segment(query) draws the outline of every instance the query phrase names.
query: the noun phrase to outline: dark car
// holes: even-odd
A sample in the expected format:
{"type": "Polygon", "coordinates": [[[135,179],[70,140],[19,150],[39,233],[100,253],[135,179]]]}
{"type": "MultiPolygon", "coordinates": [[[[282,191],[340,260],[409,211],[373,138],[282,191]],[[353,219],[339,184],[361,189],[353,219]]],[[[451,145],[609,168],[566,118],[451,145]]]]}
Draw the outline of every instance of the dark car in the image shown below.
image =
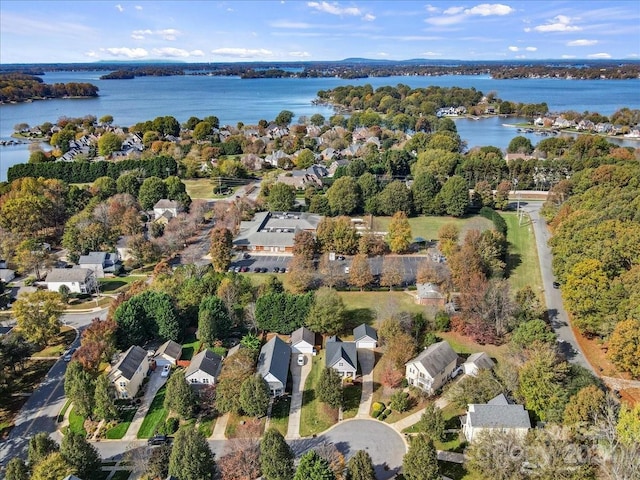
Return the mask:
{"type": "Polygon", "coordinates": [[[260,270],[261,273],[267,273],[268,271],[269,270],[265,267],[262,267],[260,270]]]}
{"type": "Polygon", "coordinates": [[[556,281],[553,282],[553,287],[554,289],[558,289],[560,287],[560,283],[556,281]]]}
{"type": "Polygon", "coordinates": [[[241,266],[240,272],[244,273],[248,272],[249,268],[247,266],[243,266],[242,268],[241,266]]]}
{"type": "Polygon", "coordinates": [[[151,446],[155,446],[169,444],[171,443],[172,438],[168,436],[164,435],[154,435],[154,436],[148,439],[148,445],[151,446]]]}
{"type": "Polygon", "coordinates": [[[273,270],[274,273],[280,273],[280,271],[279,267],[274,267],[273,270]]]}
{"type": "Polygon", "coordinates": [[[255,267],[253,270],[254,273],[260,273],[261,269],[259,267],[255,267]]]}

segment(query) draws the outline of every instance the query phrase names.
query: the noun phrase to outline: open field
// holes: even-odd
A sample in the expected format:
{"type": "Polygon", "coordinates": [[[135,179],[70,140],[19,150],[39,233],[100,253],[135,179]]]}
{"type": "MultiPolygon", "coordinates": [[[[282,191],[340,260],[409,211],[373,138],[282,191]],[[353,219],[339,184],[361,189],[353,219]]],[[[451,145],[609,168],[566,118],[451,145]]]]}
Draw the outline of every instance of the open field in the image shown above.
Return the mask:
{"type": "Polygon", "coordinates": [[[533,227],[525,216],[522,226],[518,224],[518,218],[516,213],[512,212],[501,212],[500,214],[505,220],[508,226],[507,239],[509,245],[507,259],[507,269],[508,279],[511,287],[514,292],[528,285],[530,285],[536,293],[541,294],[543,289],[539,262],[533,227]]]}
{"type": "Polygon", "coordinates": [[[189,196],[193,199],[208,199],[213,198],[213,188],[214,184],[210,178],[200,178],[196,179],[186,179],[182,180],[186,187],[186,191],[189,196]]]}
{"type": "Polygon", "coordinates": [[[352,323],[356,326],[361,323],[374,323],[377,316],[378,312],[384,317],[396,311],[405,311],[413,313],[426,313],[425,307],[415,303],[414,299],[411,293],[400,291],[375,292],[369,291],[344,292],[340,291],[336,293],[342,298],[347,310],[347,315],[352,317],[352,323]]]}
{"type": "MultiPolygon", "coordinates": [[[[473,216],[462,218],[443,216],[419,216],[410,218],[409,223],[411,227],[413,238],[421,237],[427,240],[434,240],[438,238],[438,231],[443,225],[451,223],[457,226],[461,231],[460,238],[464,238],[466,231],[473,229],[484,230],[492,227],[491,221],[479,216],[473,216]]],[[[373,217],[373,231],[382,232],[388,231],[388,226],[392,217],[373,217]]]]}

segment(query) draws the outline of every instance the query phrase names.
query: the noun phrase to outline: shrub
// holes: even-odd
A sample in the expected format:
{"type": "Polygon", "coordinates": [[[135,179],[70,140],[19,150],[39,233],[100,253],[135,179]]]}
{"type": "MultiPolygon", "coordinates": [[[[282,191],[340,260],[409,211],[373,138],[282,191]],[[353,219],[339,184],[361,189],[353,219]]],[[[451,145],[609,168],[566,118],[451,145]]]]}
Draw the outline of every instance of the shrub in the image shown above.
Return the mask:
{"type": "Polygon", "coordinates": [[[449,331],[450,327],[450,318],[449,314],[444,311],[437,311],[435,318],[435,324],[437,331],[449,331]]]}
{"type": "Polygon", "coordinates": [[[374,418],[378,418],[382,412],[379,410],[374,410],[371,412],[371,416],[374,418]]]}
{"type": "Polygon", "coordinates": [[[403,391],[399,391],[392,394],[391,399],[389,406],[391,409],[401,413],[406,411],[409,407],[409,394],[403,391]]]}
{"type": "Polygon", "coordinates": [[[166,419],[164,426],[164,434],[168,435],[172,435],[173,434],[178,430],[179,424],[179,419],[176,417],[170,417],[166,419]]]}

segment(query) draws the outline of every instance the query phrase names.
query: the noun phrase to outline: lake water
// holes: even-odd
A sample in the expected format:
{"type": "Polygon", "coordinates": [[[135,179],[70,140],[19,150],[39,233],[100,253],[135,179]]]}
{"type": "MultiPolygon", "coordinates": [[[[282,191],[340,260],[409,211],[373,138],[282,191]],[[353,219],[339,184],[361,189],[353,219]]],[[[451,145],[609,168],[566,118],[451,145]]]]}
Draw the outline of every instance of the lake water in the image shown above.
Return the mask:
{"type": "MultiPolygon", "coordinates": [[[[113,115],[116,125],[130,126],[140,121],[151,120],[158,116],[171,115],[183,122],[192,116],[216,115],[222,124],[255,124],[261,119],[271,120],[282,110],[291,110],[298,117],[321,113],[327,118],[334,113],[329,107],[311,104],[317,92],[343,85],[371,84],[374,88],[402,83],[414,88],[435,85],[450,87],[476,88],[486,94],[494,90],[500,98],[514,102],[533,103],[547,102],[551,111],[595,111],[608,116],[621,107],[640,108],[640,80],[568,80],[546,79],[493,80],[488,76],[471,76],[455,75],[430,77],[416,76],[405,76],[344,80],[336,78],[282,79],[262,79],[242,80],[237,77],[181,76],[167,77],[142,77],[131,80],[98,80],[103,71],[83,72],[50,72],[43,76],[46,83],[89,82],[99,86],[100,97],[89,99],[59,99],[0,106],[0,139],[9,139],[15,124],[24,123],[34,126],[47,121],[54,122],[61,116],[73,117],[113,115]]],[[[518,132],[512,128],[503,127],[502,123],[516,123],[518,119],[493,118],[477,120],[457,119],[458,131],[468,146],[491,145],[504,149],[518,132]]],[[[7,169],[12,165],[27,161],[29,153],[27,145],[0,147],[0,181],[6,180],[7,169]]],[[[525,134],[536,144],[540,136],[525,134]]],[[[631,141],[622,144],[638,145],[631,141]]]]}

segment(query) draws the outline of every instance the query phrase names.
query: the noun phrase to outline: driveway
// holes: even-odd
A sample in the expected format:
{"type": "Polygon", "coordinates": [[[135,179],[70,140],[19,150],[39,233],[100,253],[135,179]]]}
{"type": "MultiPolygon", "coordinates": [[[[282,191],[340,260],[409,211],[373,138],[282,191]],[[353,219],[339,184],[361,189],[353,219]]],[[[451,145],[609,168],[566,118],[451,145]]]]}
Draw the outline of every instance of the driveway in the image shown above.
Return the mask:
{"type": "Polygon", "coordinates": [[[137,434],[153,400],[157,392],[167,381],[168,377],[161,377],[161,369],[156,369],[150,376],[143,396],[139,408],[138,408],[123,440],[128,442],[137,440],[137,434]]]}
{"type": "Polygon", "coordinates": [[[402,461],[406,451],[406,445],[403,437],[392,428],[383,422],[372,420],[354,419],[344,421],[316,438],[307,438],[290,443],[296,455],[300,456],[308,450],[325,443],[332,443],[345,457],[346,461],[359,450],[364,450],[372,457],[377,480],[387,480],[395,477],[402,465],[402,461]]]}
{"type": "Polygon", "coordinates": [[[292,392],[289,416],[288,429],[286,439],[296,439],[300,438],[299,432],[303,392],[306,379],[311,370],[312,360],[312,356],[305,353],[305,362],[303,366],[298,366],[297,361],[298,353],[291,356],[291,362],[290,369],[293,381],[292,392]]]}
{"type": "Polygon", "coordinates": [[[375,354],[373,350],[367,349],[358,349],[357,354],[361,369],[362,375],[362,390],[360,404],[356,418],[369,418],[369,413],[371,410],[373,390],[373,370],[375,363],[375,354]]]}

